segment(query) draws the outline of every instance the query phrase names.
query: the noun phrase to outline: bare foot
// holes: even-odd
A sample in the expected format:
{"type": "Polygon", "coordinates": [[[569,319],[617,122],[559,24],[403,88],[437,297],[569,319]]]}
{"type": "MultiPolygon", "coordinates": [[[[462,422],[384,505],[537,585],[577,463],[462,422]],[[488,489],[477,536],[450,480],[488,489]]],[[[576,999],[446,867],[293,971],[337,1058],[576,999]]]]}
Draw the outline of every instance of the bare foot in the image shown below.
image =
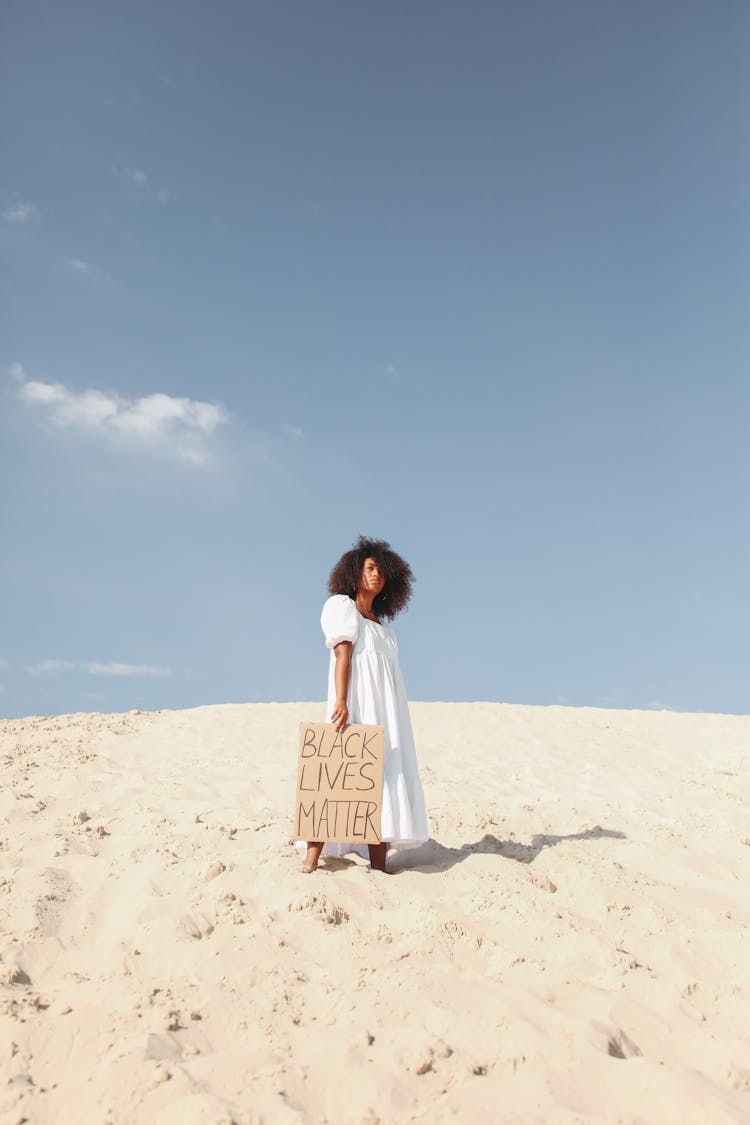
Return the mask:
{"type": "Polygon", "coordinates": [[[320,856],[323,846],[323,842],[308,842],[307,852],[304,864],[300,869],[301,873],[307,874],[311,874],[317,869],[320,856]]]}

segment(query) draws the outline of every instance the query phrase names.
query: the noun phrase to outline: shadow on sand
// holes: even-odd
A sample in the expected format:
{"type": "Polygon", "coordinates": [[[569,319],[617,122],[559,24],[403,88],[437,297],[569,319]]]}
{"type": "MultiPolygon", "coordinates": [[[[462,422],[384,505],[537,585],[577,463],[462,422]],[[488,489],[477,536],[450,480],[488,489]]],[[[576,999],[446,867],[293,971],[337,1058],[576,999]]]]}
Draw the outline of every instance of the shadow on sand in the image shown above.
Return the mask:
{"type": "Polygon", "coordinates": [[[535,834],[529,845],[512,840],[503,840],[491,834],[486,834],[478,841],[455,848],[446,847],[431,839],[420,847],[399,852],[388,858],[388,869],[393,874],[408,870],[417,871],[428,874],[435,874],[446,870],[476,854],[489,854],[527,864],[532,863],[543,849],[556,846],[564,841],[609,839],[626,839],[625,833],[597,826],[582,832],[566,835],[535,834]]]}

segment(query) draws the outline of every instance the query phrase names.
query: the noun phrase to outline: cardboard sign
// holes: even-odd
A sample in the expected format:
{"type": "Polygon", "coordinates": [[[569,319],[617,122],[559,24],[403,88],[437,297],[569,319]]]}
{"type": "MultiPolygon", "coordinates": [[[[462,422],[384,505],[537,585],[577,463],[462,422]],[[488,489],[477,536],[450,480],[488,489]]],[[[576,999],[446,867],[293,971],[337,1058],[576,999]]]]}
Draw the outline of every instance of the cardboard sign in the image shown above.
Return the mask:
{"type": "Polygon", "coordinates": [[[299,755],[294,828],[295,837],[300,840],[373,844],[380,843],[383,778],[384,740],[383,726],[348,724],[340,734],[331,723],[301,723],[300,728],[299,755]]]}

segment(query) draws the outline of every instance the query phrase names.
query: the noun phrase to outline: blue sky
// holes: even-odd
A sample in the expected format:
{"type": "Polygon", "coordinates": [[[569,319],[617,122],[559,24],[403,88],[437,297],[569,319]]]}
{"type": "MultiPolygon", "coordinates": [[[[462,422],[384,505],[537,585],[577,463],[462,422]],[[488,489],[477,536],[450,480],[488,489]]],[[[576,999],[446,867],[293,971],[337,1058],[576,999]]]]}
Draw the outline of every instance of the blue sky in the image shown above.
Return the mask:
{"type": "Polygon", "coordinates": [[[0,174],[0,456],[3,540],[0,715],[323,698],[327,663],[318,621],[329,568],[360,532],[389,538],[417,575],[414,602],[397,627],[410,698],[747,712],[750,545],[748,522],[750,156],[747,147],[750,10],[743,2],[323,2],[5,2],[2,17],[2,170],[0,174]]]}

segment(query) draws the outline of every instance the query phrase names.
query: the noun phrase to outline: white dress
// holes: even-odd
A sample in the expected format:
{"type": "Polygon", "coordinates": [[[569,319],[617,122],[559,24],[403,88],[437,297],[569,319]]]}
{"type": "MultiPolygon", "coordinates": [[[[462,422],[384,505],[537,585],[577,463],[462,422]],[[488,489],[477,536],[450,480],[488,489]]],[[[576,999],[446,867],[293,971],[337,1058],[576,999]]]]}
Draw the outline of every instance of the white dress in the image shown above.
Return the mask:
{"type": "MultiPolygon", "coordinates": [[[[326,645],[331,651],[329,669],[326,721],[330,721],[336,702],[334,646],[342,641],[352,642],[352,652],[348,699],[349,722],[383,725],[384,729],[384,780],[380,837],[396,848],[416,847],[430,838],[405,687],[399,664],[397,638],[391,626],[378,624],[362,616],[348,595],[334,595],[325,602],[320,619],[326,645]]],[[[340,856],[353,851],[367,857],[367,845],[351,843],[325,843],[323,856],[340,856]]]]}

